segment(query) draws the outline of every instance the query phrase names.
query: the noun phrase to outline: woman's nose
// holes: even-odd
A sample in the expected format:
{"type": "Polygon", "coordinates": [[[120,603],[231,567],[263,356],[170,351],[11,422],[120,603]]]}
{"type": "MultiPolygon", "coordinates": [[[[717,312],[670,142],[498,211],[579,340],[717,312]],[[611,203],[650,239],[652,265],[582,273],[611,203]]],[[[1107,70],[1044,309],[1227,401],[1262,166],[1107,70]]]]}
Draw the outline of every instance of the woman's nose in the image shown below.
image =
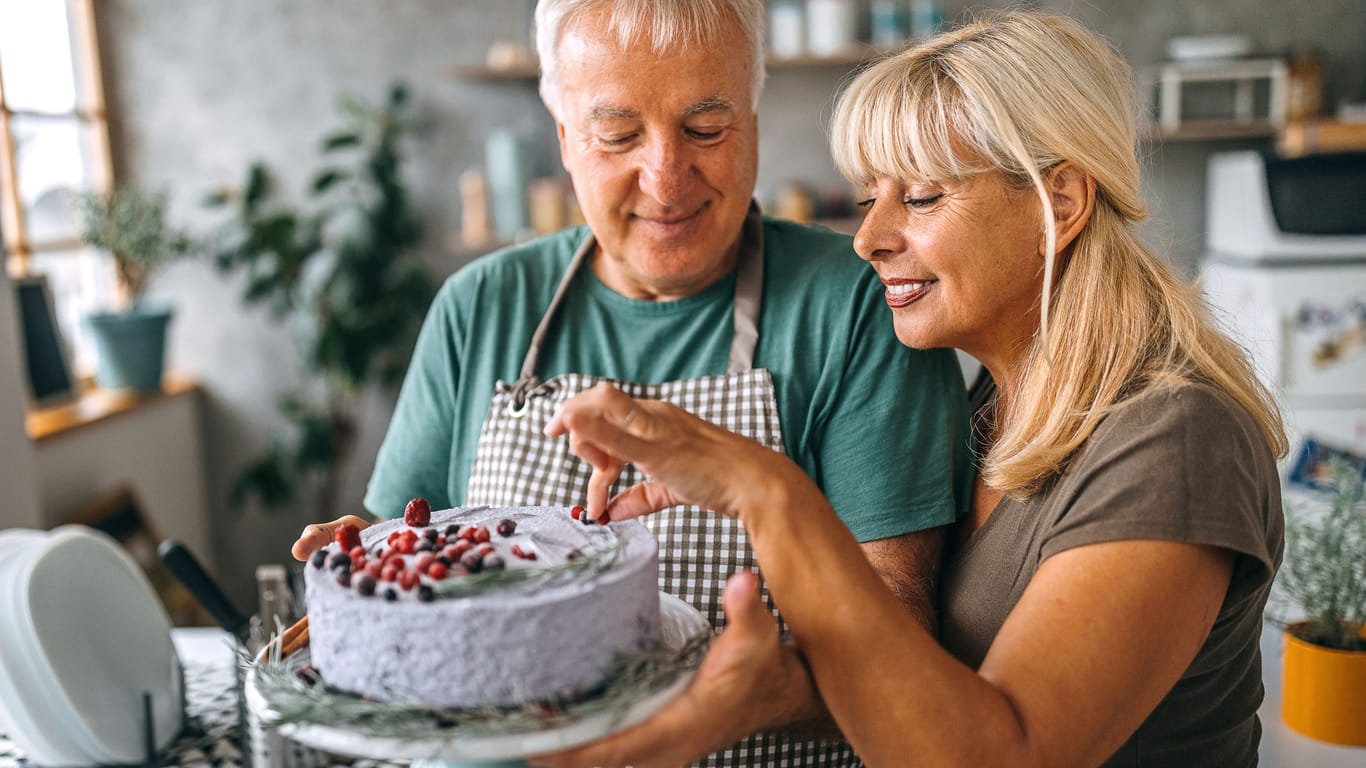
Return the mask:
{"type": "Polygon", "coordinates": [[[866,261],[875,261],[888,258],[904,250],[905,237],[898,226],[901,222],[894,215],[897,209],[890,203],[885,204],[879,200],[875,200],[868,209],[855,235],[854,248],[857,254],[866,261]]]}

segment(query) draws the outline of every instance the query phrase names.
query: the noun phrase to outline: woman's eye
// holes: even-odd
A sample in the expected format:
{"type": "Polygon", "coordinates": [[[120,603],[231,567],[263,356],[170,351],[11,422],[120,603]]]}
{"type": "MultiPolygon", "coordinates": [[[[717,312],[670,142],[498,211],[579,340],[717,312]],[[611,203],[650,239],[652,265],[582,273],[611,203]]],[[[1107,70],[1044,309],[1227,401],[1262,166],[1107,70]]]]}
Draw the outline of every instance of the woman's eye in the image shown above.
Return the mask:
{"type": "Polygon", "coordinates": [[[876,198],[867,198],[869,199],[862,200],[855,203],[856,207],[861,208],[869,208],[876,202],[876,198]]]}
{"type": "Polygon", "coordinates": [[[904,205],[914,208],[926,207],[938,201],[942,197],[941,193],[927,197],[921,198],[906,198],[902,201],[904,205]]]}

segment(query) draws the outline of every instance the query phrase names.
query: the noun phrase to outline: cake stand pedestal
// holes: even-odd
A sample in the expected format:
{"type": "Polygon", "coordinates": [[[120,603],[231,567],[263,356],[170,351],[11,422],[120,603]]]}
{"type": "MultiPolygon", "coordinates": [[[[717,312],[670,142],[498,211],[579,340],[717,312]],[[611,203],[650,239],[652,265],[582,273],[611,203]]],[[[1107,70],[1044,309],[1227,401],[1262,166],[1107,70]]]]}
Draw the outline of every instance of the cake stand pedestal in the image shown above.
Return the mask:
{"type": "MultiPolygon", "coordinates": [[[[412,760],[417,768],[511,768],[524,765],[525,756],[562,751],[594,741],[631,727],[645,720],[683,692],[691,681],[696,670],[684,669],[664,688],[624,703],[619,711],[588,714],[573,722],[535,730],[493,734],[464,735],[456,732],[413,738],[404,738],[366,733],[363,728],[309,723],[286,723],[278,726],[279,733],[303,745],[334,753],[381,760],[412,760]]],[[[707,621],[694,607],[671,595],[660,592],[662,641],[671,649],[680,650],[691,640],[712,630],[707,621]]],[[[252,714],[265,723],[278,718],[261,692],[254,665],[248,672],[245,687],[247,705],[252,714]]]]}

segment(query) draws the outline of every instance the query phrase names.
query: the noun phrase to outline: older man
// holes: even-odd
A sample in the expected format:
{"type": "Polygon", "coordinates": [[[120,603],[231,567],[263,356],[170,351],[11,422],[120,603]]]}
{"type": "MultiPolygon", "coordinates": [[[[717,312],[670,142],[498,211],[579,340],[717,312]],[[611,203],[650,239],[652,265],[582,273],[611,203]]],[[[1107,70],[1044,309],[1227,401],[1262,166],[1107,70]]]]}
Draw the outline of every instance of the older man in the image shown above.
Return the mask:
{"type": "MultiPolygon", "coordinates": [[[[883,286],[853,254],[849,237],[763,217],[752,202],[758,155],[757,104],[764,77],[761,0],[541,0],[535,12],[543,98],[556,123],[563,160],[588,224],[481,258],[449,278],[430,310],[365,498],[366,509],[382,518],[399,515],[409,497],[424,496],[436,508],[460,504],[574,504],[609,494],[562,442],[542,433],[559,402],[605,379],[634,396],[666,400],[787,454],[816,480],[887,582],[926,624],[933,624],[932,591],[943,525],[953,520],[971,482],[966,456],[967,421],[961,376],[951,352],[915,352],[899,345],[884,314],[883,286]]],[[[730,520],[681,507],[649,518],[661,541],[661,588],[694,604],[719,628],[721,592],[730,573],[754,565],[743,530],[730,520]]],[[[743,684],[775,686],[768,711],[747,710],[713,733],[678,734],[664,763],[722,748],[743,733],[811,719],[821,710],[795,654],[781,679],[755,680],[752,669],[743,684]]],[[[837,765],[857,762],[843,742],[800,739],[786,731],[750,738],[706,760],[715,765],[837,765]]],[[[724,711],[725,688],[743,676],[747,649],[731,647],[722,633],[691,695],[724,711]]],[[[328,539],[331,526],[310,526],[295,548],[301,556],[328,539]]],[[[628,467],[616,490],[641,479],[628,467]]]]}

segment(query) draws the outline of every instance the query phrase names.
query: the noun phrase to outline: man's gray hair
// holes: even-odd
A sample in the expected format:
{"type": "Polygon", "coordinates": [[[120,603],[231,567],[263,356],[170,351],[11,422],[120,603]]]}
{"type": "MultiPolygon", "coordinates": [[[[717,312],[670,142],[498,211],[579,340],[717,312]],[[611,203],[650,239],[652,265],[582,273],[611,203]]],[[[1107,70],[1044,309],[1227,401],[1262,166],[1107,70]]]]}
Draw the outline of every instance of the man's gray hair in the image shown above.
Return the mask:
{"type": "Polygon", "coordinates": [[[558,46],[564,31],[589,13],[604,7],[610,9],[611,28],[616,32],[618,43],[622,48],[644,42],[659,54],[673,47],[714,44],[730,26],[738,25],[747,43],[752,61],[752,107],[757,108],[766,74],[764,62],[764,0],[539,0],[535,13],[535,40],[540,63],[540,93],[550,112],[559,119],[559,89],[557,65],[558,46]]]}

